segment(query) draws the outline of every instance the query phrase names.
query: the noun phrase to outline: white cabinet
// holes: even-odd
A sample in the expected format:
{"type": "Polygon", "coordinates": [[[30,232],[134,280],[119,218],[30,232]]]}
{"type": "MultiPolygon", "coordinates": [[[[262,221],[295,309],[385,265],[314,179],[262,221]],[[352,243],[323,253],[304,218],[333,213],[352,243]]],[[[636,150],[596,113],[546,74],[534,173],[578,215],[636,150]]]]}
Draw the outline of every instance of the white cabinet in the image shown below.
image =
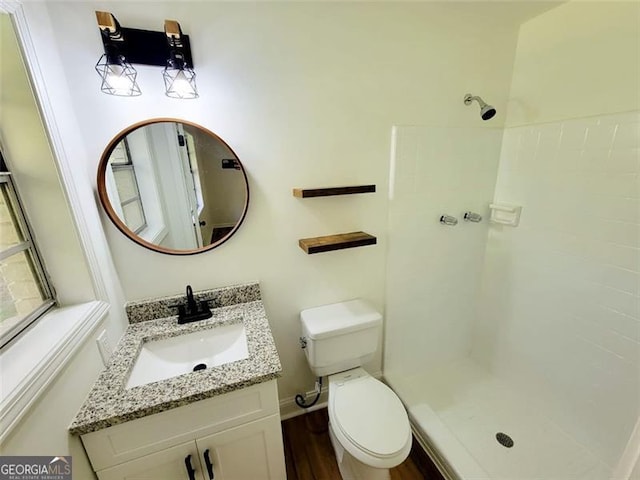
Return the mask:
{"type": "Polygon", "coordinates": [[[282,480],[286,478],[283,468],[282,461],[283,454],[279,415],[273,416],[196,440],[206,479],[214,478],[218,480],[282,480]],[[212,475],[208,473],[205,456],[206,451],[210,460],[212,475]]]}
{"type": "Polygon", "coordinates": [[[117,425],[81,436],[82,440],[95,472],[100,480],[209,480],[215,476],[215,480],[284,480],[286,476],[276,383],[272,380],[267,382],[117,425]]]}
{"type": "Polygon", "coordinates": [[[109,468],[97,472],[99,480],[178,480],[183,479],[188,480],[205,480],[204,472],[199,463],[195,442],[193,441],[173,447],[109,468]],[[191,479],[187,471],[186,461],[190,461],[193,471],[191,479]]]}

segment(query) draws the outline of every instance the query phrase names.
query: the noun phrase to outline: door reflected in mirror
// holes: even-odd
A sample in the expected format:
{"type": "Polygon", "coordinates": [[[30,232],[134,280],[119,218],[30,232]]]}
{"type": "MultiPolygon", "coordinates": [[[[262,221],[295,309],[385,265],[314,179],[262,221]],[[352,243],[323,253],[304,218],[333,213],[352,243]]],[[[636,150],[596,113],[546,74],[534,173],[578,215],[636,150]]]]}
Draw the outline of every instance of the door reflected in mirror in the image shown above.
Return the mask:
{"type": "Polygon", "coordinates": [[[169,119],[160,119],[140,123],[132,126],[114,138],[106,149],[98,168],[98,190],[101,201],[109,217],[120,231],[139,244],[156,251],[172,254],[194,254],[214,248],[229,239],[242,223],[248,206],[249,192],[246,174],[240,161],[230,147],[217,135],[193,123],[169,119]]]}

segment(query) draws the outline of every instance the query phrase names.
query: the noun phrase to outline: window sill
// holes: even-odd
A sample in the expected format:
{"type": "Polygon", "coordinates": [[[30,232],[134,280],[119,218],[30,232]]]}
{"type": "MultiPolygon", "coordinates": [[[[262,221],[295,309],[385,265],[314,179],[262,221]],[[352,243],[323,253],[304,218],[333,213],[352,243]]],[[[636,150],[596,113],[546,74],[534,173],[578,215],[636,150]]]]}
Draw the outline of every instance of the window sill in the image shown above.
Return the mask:
{"type": "Polygon", "coordinates": [[[107,314],[110,305],[101,301],[94,301],[78,305],[54,309],[46,313],[37,323],[18,339],[0,351],[0,442],[4,440],[33,404],[80,348],[107,314]]]}

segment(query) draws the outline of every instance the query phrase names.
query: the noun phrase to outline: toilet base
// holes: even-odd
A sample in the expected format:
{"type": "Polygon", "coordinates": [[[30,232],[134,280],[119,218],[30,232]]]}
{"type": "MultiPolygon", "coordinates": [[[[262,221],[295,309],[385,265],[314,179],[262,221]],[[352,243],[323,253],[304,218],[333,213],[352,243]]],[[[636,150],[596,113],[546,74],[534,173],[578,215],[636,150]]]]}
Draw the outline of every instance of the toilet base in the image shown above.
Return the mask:
{"type": "Polygon", "coordinates": [[[341,476],[343,480],[390,480],[390,476],[389,469],[374,468],[361,462],[355,458],[348,452],[342,446],[335,436],[331,423],[329,423],[329,435],[335,454],[341,476]]]}

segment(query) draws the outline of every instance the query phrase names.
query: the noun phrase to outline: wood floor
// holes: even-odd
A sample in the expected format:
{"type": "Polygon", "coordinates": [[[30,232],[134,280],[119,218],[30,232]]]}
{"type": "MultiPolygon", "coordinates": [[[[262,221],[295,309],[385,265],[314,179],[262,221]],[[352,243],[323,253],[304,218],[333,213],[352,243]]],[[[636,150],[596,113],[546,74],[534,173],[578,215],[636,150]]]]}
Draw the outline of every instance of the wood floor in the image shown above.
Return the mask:
{"type": "MultiPolygon", "coordinates": [[[[341,479],[328,432],[328,418],[327,409],[325,408],[292,418],[282,423],[287,474],[287,480],[337,480],[341,479]]],[[[391,480],[444,480],[429,458],[414,440],[414,444],[410,456],[400,465],[390,470],[391,480]]]]}

